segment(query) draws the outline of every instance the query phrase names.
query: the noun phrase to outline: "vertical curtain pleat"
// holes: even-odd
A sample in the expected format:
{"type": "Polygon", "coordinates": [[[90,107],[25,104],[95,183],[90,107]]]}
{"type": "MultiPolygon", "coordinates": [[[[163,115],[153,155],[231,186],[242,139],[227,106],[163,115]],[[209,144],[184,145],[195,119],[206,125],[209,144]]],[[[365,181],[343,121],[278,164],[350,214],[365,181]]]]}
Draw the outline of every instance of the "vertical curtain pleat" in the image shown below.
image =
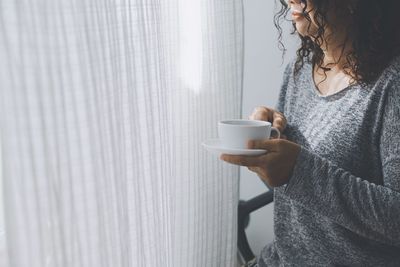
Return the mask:
{"type": "Polygon", "coordinates": [[[10,266],[172,266],[234,266],[236,261],[236,222],[238,195],[238,169],[222,163],[202,149],[200,144],[204,139],[216,137],[217,120],[240,117],[243,62],[243,39],[242,2],[234,0],[33,0],[2,0],[0,4],[0,117],[7,246],[10,266]]]}

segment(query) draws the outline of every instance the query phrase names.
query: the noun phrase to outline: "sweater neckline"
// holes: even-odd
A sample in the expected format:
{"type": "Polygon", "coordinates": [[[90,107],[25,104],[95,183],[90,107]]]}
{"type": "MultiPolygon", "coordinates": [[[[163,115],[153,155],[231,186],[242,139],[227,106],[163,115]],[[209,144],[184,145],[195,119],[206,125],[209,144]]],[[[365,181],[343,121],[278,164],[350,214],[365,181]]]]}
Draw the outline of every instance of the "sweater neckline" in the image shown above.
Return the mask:
{"type": "Polygon", "coordinates": [[[347,92],[349,90],[357,86],[358,84],[349,85],[342,89],[332,94],[324,95],[320,92],[315,82],[313,75],[313,68],[312,63],[309,63],[308,66],[308,71],[307,75],[312,88],[313,94],[318,98],[326,100],[335,100],[340,98],[344,96],[347,92]]]}

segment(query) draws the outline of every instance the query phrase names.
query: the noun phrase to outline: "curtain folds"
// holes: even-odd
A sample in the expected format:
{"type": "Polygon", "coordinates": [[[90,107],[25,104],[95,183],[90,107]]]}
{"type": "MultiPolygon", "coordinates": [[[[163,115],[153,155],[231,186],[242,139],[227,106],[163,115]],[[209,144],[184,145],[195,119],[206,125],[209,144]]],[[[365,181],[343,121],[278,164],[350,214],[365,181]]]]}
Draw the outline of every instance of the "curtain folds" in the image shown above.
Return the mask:
{"type": "Polygon", "coordinates": [[[3,0],[0,4],[0,116],[7,254],[11,266],[136,266],[234,266],[236,262],[236,217],[238,197],[238,169],[222,163],[203,149],[200,144],[204,139],[215,137],[217,120],[240,117],[243,62],[243,4],[236,0],[22,0],[3,0]]]}

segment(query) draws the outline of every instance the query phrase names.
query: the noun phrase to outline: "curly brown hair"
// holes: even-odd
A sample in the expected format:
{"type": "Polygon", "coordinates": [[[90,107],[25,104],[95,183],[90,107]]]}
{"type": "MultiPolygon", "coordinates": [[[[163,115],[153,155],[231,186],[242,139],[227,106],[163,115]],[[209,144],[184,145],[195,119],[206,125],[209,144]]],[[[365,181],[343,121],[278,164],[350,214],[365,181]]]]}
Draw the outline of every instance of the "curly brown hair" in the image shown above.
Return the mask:
{"type": "MultiPolygon", "coordinates": [[[[342,56],[345,63],[343,67],[345,73],[351,76],[353,80],[359,83],[367,84],[375,81],[382,72],[389,64],[391,60],[400,54],[400,0],[300,0],[305,6],[304,10],[306,18],[310,21],[310,17],[306,13],[308,3],[311,3],[315,13],[314,18],[317,29],[316,35],[313,40],[309,37],[299,35],[301,39],[301,45],[297,52],[297,58],[295,66],[295,72],[298,72],[304,64],[305,60],[310,60],[314,67],[317,66],[322,68],[324,58],[324,54],[320,46],[327,37],[325,33],[327,26],[333,25],[328,16],[328,12],[334,12],[335,18],[342,18],[349,22],[347,28],[347,36],[352,38],[346,38],[343,48],[349,41],[352,48],[349,52],[342,51],[342,56]]],[[[279,43],[281,48],[285,51],[282,41],[282,29],[280,25],[288,13],[289,9],[288,5],[285,0],[279,0],[280,4],[280,8],[274,17],[274,21],[279,33],[279,43]]],[[[296,33],[295,26],[292,34],[296,33]]]]}

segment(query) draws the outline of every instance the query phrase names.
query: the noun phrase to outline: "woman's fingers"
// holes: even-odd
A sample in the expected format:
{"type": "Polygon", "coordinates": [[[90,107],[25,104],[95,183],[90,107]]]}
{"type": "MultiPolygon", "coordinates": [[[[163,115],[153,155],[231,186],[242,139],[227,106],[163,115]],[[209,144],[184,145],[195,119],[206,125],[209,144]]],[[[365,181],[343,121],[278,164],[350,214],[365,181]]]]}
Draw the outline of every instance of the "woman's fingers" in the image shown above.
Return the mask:
{"type": "Polygon", "coordinates": [[[258,120],[267,121],[271,122],[273,127],[277,128],[281,133],[285,130],[287,122],[285,116],[281,113],[273,109],[261,106],[260,107],[256,107],[253,112],[249,117],[250,120],[258,120]]]}
{"type": "Polygon", "coordinates": [[[285,117],[282,113],[275,111],[273,114],[273,124],[272,126],[278,129],[281,133],[285,130],[287,122],[285,117]]]}
{"type": "Polygon", "coordinates": [[[257,166],[258,166],[260,162],[259,157],[242,156],[234,155],[222,154],[220,157],[220,159],[229,163],[237,165],[250,167],[257,166]]]}
{"type": "Polygon", "coordinates": [[[256,107],[251,115],[250,115],[249,119],[253,120],[257,120],[268,121],[272,122],[273,116],[272,117],[273,110],[270,109],[265,107],[256,107]]]}
{"type": "Polygon", "coordinates": [[[251,149],[264,149],[268,151],[269,153],[272,152],[277,152],[278,150],[279,145],[282,140],[280,139],[271,139],[267,140],[250,140],[248,143],[248,148],[251,149]]]}

